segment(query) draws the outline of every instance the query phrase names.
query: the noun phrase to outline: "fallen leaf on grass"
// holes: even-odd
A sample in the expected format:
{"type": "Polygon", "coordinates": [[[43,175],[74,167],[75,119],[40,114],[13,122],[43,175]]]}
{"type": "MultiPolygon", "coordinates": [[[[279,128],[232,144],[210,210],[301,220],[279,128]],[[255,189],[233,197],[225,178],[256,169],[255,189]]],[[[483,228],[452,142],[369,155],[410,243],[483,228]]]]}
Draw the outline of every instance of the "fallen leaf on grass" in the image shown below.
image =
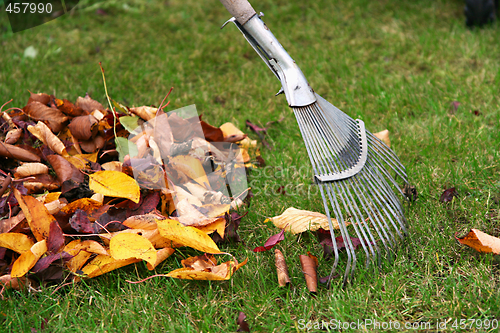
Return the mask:
{"type": "Polygon", "coordinates": [[[157,258],[156,250],[155,249],[149,240],[140,235],[132,233],[120,233],[111,238],[109,246],[111,256],[116,259],[121,260],[133,258],[141,259],[147,262],[151,265],[155,265],[157,258]]]}
{"type": "Polygon", "coordinates": [[[169,219],[157,220],[158,229],[161,236],[181,245],[190,247],[204,252],[216,254],[221,252],[213,240],[205,233],[194,227],[188,227],[184,226],[175,220],[169,219]]]}
{"type": "Polygon", "coordinates": [[[175,252],[175,249],[167,247],[164,247],[164,248],[157,250],[157,258],[154,264],[152,264],[148,262],[147,265],[148,270],[152,270],[156,268],[159,264],[165,260],[171,255],[175,252]]]}
{"type": "MultiPolygon", "coordinates": [[[[321,228],[325,230],[329,230],[329,226],[327,216],[320,213],[297,209],[292,207],[290,207],[284,211],[282,215],[270,218],[276,227],[281,229],[285,228],[293,234],[296,234],[304,232],[308,230],[315,231],[321,228]]],[[[335,230],[340,228],[336,219],[332,219],[332,224],[335,230]]]]}
{"type": "Polygon", "coordinates": [[[494,237],[483,232],[477,229],[471,229],[471,231],[466,235],[460,238],[455,236],[458,241],[462,244],[464,244],[474,249],[479,252],[488,253],[492,253],[500,255],[500,238],[494,237]]]}
{"type": "Polygon", "coordinates": [[[137,204],[140,199],[140,188],[135,180],[124,173],[116,171],[99,171],[89,176],[89,188],[95,192],[102,194],[105,196],[125,198],[129,199],[137,204]]]}
{"type": "Polygon", "coordinates": [[[453,187],[448,189],[447,189],[442,193],[440,198],[439,201],[442,202],[451,202],[456,195],[457,197],[457,192],[455,188],[453,187]]]}
{"type": "Polygon", "coordinates": [[[264,245],[265,246],[260,246],[253,249],[253,252],[263,252],[268,250],[272,248],[277,244],[283,240],[284,240],[284,233],[285,229],[284,228],[281,232],[270,237],[269,238],[264,245]]]}
{"type": "Polygon", "coordinates": [[[237,332],[250,332],[249,324],[248,324],[246,320],[247,316],[242,312],[239,312],[238,318],[237,319],[237,323],[238,327],[237,332]]]}
{"type": "MultiPolygon", "coordinates": [[[[0,284],[4,287],[11,288],[15,290],[20,290],[26,283],[26,278],[22,277],[13,277],[9,274],[10,275],[6,275],[0,276],[0,284]]],[[[1,296],[1,291],[0,294],[1,296]]]]}
{"type": "Polygon", "coordinates": [[[201,256],[191,257],[181,261],[184,268],[177,269],[168,273],[167,276],[180,279],[201,280],[229,280],[236,270],[247,263],[248,258],[243,262],[238,264],[236,261],[228,261],[218,265],[215,257],[211,254],[205,254],[201,256]]]}

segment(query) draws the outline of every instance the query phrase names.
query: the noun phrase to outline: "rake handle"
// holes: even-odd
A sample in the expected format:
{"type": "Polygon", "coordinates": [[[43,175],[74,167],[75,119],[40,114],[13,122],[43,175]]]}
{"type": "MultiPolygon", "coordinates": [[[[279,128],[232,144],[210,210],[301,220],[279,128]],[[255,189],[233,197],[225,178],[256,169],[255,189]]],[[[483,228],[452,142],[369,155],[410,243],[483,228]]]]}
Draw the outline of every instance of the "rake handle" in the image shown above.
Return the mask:
{"type": "Polygon", "coordinates": [[[225,7],[232,16],[235,17],[238,22],[243,25],[252,17],[256,14],[256,12],[251,5],[247,0],[219,0],[225,7]]]}

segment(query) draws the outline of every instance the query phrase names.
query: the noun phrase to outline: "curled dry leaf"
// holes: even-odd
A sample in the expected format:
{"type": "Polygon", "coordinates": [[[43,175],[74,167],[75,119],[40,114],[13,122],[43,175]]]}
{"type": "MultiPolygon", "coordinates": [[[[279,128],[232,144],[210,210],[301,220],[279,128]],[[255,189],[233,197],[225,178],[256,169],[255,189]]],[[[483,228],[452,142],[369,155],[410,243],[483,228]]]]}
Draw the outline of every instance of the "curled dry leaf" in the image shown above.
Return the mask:
{"type": "Polygon", "coordinates": [[[52,132],[57,133],[62,130],[69,118],[65,115],[58,109],[49,107],[39,102],[35,101],[27,105],[23,108],[23,112],[31,118],[37,121],[45,122],[52,132]]]}
{"type": "Polygon", "coordinates": [[[142,119],[146,121],[148,121],[156,117],[156,114],[158,109],[153,107],[143,106],[139,107],[134,107],[129,109],[131,113],[132,113],[138,116],[142,119]]]}
{"type": "Polygon", "coordinates": [[[4,142],[8,144],[15,144],[20,138],[23,132],[22,129],[18,128],[14,128],[14,129],[9,130],[6,135],[4,142]]]}
{"type": "Polygon", "coordinates": [[[124,164],[118,161],[110,161],[112,162],[108,162],[101,165],[101,168],[104,170],[111,171],[115,171],[122,172],[122,165],[124,164]]]}
{"type": "Polygon", "coordinates": [[[474,249],[479,252],[488,253],[492,253],[500,255],[500,238],[494,237],[483,232],[477,229],[471,229],[471,231],[466,235],[460,238],[455,236],[458,241],[462,244],[464,244],[474,249]]]}
{"type": "Polygon", "coordinates": [[[47,191],[52,191],[57,190],[60,186],[60,184],[56,178],[49,174],[42,174],[40,175],[36,175],[32,176],[27,180],[23,182],[23,186],[27,189],[29,194],[36,193],[41,193],[47,191]]]}
{"type": "Polygon", "coordinates": [[[283,254],[279,249],[275,249],[275,264],[277,272],[278,282],[281,287],[289,285],[291,281],[289,277],[288,268],[283,254]]]}
{"type": "Polygon", "coordinates": [[[47,174],[49,170],[47,166],[41,163],[35,162],[31,162],[33,163],[25,163],[18,167],[15,172],[14,174],[15,178],[22,178],[40,174],[47,174]]]}
{"type": "Polygon", "coordinates": [[[72,103],[66,99],[61,100],[56,98],[55,103],[58,109],[65,114],[72,117],[77,117],[87,113],[86,111],[81,108],[76,106],[72,103]]]}
{"type": "Polygon", "coordinates": [[[95,137],[88,140],[82,141],[79,142],[79,146],[86,152],[89,153],[93,153],[97,150],[103,148],[105,144],[105,140],[103,136],[99,135],[96,135],[95,137]]]}
{"type": "Polygon", "coordinates": [[[51,150],[60,155],[68,155],[65,147],[61,140],[57,137],[45,123],[39,121],[35,126],[29,125],[27,128],[31,133],[50,148],[51,150]]]}
{"type": "Polygon", "coordinates": [[[116,171],[99,171],[89,176],[89,188],[95,192],[102,194],[105,196],[125,198],[129,199],[137,204],[140,199],[140,187],[134,179],[124,173],[116,171]]]}
{"type": "Polygon", "coordinates": [[[40,157],[25,149],[12,145],[6,143],[0,142],[0,156],[27,162],[40,162],[40,157]]]}
{"type": "Polygon", "coordinates": [[[317,277],[317,260],[313,260],[316,258],[306,255],[300,255],[299,257],[301,264],[302,269],[306,282],[307,287],[310,292],[315,294],[317,291],[318,280],[317,277]]]}
{"type": "Polygon", "coordinates": [[[180,279],[201,280],[229,280],[234,273],[234,272],[247,263],[248,258],[243,262],[239,264],[235,261],[228,261],[218,265],[215,257],[211,254],[205,254],[200,256],[191,257],[181,261],[184,268],[177,269],[168,273],[167,276],[180,279]]]}
{"type": "Polygon", "coordinates": [[[391,146],[389,135],[389,131],[387,129],[380,132],[374,133],[374,136],[381,140],[383,142],[389,147],[391,146]]]}
{"type": "Polygon", "coordinates": [[[97,126],[98,120],[92,115],[84,115],[77,117],[73,118],[68,126],[73,136],[79,140],[88,140],[97,134],[98,127],[97,126]]]}
{"type": "MultiPolygon", "coordinates": [[[[275,226],[281,229],[285,228],[293,234],[301,233],[308,230],[315,231],[321,228],[325,230],[329,230],[329,225],[327,216],[321,213],[304,210],[301,210],[291,207],[284,211],[282,215],[270,218],[275,226]]],[[[339,229],[339,225],[336,219],[331,219],[334,229],[339,229]]]]}

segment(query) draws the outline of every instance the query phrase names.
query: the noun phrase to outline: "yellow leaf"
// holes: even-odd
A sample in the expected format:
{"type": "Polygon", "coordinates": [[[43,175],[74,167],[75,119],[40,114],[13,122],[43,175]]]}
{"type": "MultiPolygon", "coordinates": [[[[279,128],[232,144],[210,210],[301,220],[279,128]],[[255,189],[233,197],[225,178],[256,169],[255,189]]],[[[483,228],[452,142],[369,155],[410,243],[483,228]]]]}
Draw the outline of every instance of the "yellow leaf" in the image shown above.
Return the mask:
{"type": "Polygon", "coordinates": [[[46,204],[54,201],[59,199],[59,195],[60,196],[62,192],[49,192],[45,197],[44,204],[46,204]]]}
{"type": "Polygon", "coordinates": [[[141,259],[133,258],[122,260],[117,260],[110,256],[103,255],[99,255],[81,269],[83,274],[87,275],[88,278],[92,278],[122,267],[127,265],[141,261],[141,259]]]}
{"type": "Polygon", "coordinates": [[[13,278],[17,277],[21,277],[25,275],[36,263],[40,258],[47,250],[46,240],[41,240],[33,245],[29,250],[22,253],[18,259],[14,263],[12,267],[11,276],[13,278]]]}
{"type": "Polygon", "coordinates": [[[143,215],[135,215],[130,217],[125,220],[122,224],[130,228],[135,229],[153,230],[157,229],[156,219],[158,218],[158,215],[154,214],[145,214],[143,215]]]}
{"type": "MultiPolygon", "coordinates": [[[[290,207],[281,215],[269,219],[274,223],[274,225],[281,229],[285,228],[293,234],[301,233],[307,230],[315,231],[321,228],[325,230],[330,230],[326,215],[320,213],[297,209],[292,207],[290,207]]],[[[340,229],[337,220],[332,218],[332,224],[335,229],[340,229]]]]}
{"type": "Polygon", "coordinates": [[[78,169],[81,170],[87,168],[87,164],[90,162],[94,162],[94,164],[97,160],[97,156],[98,152],[94,152],[96,153],[88,154],[81,154],[71,155],[64,156],[65,159],[78,169]]]}
{"type": "Polygon", "coordinates": [[[147,265],[147,267],[149,270],[153,270],[155,268],[162,262],[175,252],[175,250],[171,248],[167,247],[160,249],[157,252],[157,257],[156,261],[154,265],[151,265],[148,261],[147,265]]]}
{"type": "Polygon", "coordinates": [[[140,199],[140,188],[134,179],[124,173],[116,171],[99,171],[89,176],[89,188],[95,192],[106,196],[115,197],[126,198],[136,203],[138,203],[140,199]]]}
{"type": "Polygon", "coordinates": [[[459,242],[468,246],[474,249],[479,252],[488,253],[500,254],[500,239],[487,234],[477,229],[471,229],[471,231],[465,236],[461,238],[456,238],[459,242]]]}
{"type": "Polygon", "coordinates": [[[180,279],[201,280],[229,280],[236,270],[247,263],[247,259],[243,262],[239,264],[234,261],[230,261],[217,265],[217,261],[213,255],[205,254],[201,256],[191,257],[182,261],[184,268],[177,269],[168,273],[167,276],[180,279]]]}
{"type": "Polygon", "coordinates": [[[14,188],[14,194],[27,220],[31,230],[37,241],[40,241],[48,238],[51,223],[56,220],[48,211],[44,204],[33,197],[29,196],[22,196],[18,190],[14,188]]]}
{"type": "Polygon", "coordinates": [[[214,241],[206,234],[194,227],[186,227],[181,224],[177,220],[166,219],[164,220],[157,220],[158,229],[161,236],[181,245],[190,247],[208,253],[221,253],[214,241]]]}
{"type": "Polygon", "coordinates": [[[169,161],[175,169],[183,172],[188,178],[192,179],[202,186],[209,187],[209,182],[202,164],[200,160],[189,155],[179,155],[170,159],[169,161]]]}
{"type": "Polygon", "coordinates": [[[142,236],[151,242],[155,248],[174,247],[180,247],[180,245],[175,243],[168,239],[161,236],[157,228],[153,230],[143,229],[128,229],[117,232],[99,234],[100,238],[106,243],[104,244],[109,244],[109,241],[116,235],[122,233],[130,233],[142,236]]]}
{"type": "Polygon", "coordinates": [[[14,251],[18,253],[23,253],[29,250],[34,244],[33,240],[25,234],[17,233],[2,233],[0,236],[0,247],[7,248],[14,251]]]}
{"type": "Polygon", "coordinates": [[[111,238],[110,243],[110,253],[113,258],[120,260],[134,258],[146,260],[150,265],[155,265],[157,258],[156,250],[155,249],[149,240],[142,236],[132,233],[120,233],[111,238]]]}

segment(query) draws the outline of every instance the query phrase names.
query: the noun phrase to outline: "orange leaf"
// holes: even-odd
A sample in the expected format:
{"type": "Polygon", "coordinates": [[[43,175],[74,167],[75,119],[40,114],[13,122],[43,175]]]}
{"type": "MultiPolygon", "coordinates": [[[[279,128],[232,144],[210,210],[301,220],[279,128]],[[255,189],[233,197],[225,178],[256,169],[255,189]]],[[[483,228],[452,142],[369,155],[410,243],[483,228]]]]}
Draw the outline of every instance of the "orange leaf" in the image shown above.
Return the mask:
{"type": "Polygon", "coordinates": [[[479,252],[488,253],[500,254],[500,239],[487,234],[477,229],[472,229],[468,234],[461,238],[456,239],[462,244],[464,244],[474,249],[479,252]]]}
{"type": "Polygon", "coordinates": [[[147,261],[150,265],[155,265],[157,258],[156,250],[148,239],[140,235],[132,233],[120,233],[111,238],[110,243],[110,253],[113,258],[121,260],[133,258],[141,259],[147,261]]]}
{"type": "Polygon", "coordinates": [[[217,231],[220,237],[224,239],[224,236],[226,221],[224,217],[220,217],[214,222],[210,224],[202,226],[197,226],[196,228],[202,231],[207,234],[210,234],[216,231],[217,231]]]}
{"type": "Polygon", "coordinates": [[[194,227],[186,227],[181,224],[177,220],[166,219],[164,220],[157,220],[158,229],[161,236],[181,245],[190,247],[208,253],[222,253],[212,239],[202,231],[194,227]]]}
{"type": "Polygon", "coordinates": [[[25,234],[17,233],[2,233],[0,236],[0,247],[7,248],[14,251],[18,253],[23,253],[29,250],[34,244],[33,240],[25,234]]]}
{"type": "Polygon", "coordinates": [[[11,273],[11,277],[21,277],[25,275],[36,263],[40,258],[47,250],[47,245],[45,240],[41,240],[33,245],[29,250],[21,254],[19,258],[13,264],[11,273]]]}
{"type": "Polygon", "coordinates": [[[102,205],[101,203],[95,200],[88,198],[82,198],[74,201],[70,203],[60,210],[64,213],[68,214],[72,214],[78,209],[85,211],[89,216],[94,210],[95,210],[99,209],[102,205]]]}
{"type": "Polygon", "coordinates": [[[48,238],[51,223],[56,220],[48,211],[44,204],[39,201],[33,197],[29,196],[22,196],[18,190],[14,188],[14,193],[17,200],[27,220],[31,230],[37,241],[40,241],[48,238]]]}
{"type": "Polygon", "coordinates": [[[124,173],[116,171],[99,171],[89,176],[89,188],[95,192],[106,196],[115,197],[126,198],[138,204],[140,197],[140,189],[136,181],[132,178],[124,173]]]}

